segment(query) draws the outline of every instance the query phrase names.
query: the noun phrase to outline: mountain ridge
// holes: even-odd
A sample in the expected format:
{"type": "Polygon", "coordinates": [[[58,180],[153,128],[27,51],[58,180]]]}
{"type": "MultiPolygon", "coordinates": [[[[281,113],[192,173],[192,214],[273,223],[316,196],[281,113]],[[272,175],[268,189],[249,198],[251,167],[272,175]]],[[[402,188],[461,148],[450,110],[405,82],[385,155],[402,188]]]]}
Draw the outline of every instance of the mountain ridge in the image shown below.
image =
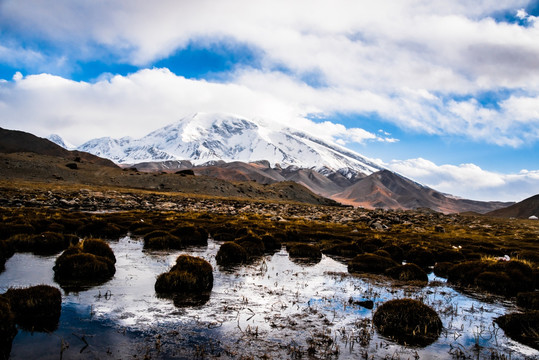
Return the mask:
{"type": "Polygon", "coordinates": [[[140,170],[173,172],[187,166],[192,168],[198,175],[211,176],[229,181],[255,181],[267,184],[284,181],[293,181],[304,186],[314,193],[344,204],[369,208],[412,209],[426,207],[445,213],[474,211],[481,214],[513,204],[498,202],[486,202],[461,199],[442,193],[390,171],[357,153],[339,145],[328,142],[302,131],[285,126],[271,127],[265,123],[232,115],[198,113],[155,130],[140,139],[125,137],[118,139],[107,137],[91,140],[77,148],[110,159],[125,167],[133,166],[140,170]]]}
{"type": "Polygon", "coordinates": [[[140,139],[125,138],[117,139],[107,138],[93,139],[81,145],[77,149],[110,159],[119,164],[133,164],[143,162],[175,160],[188,160],[197,165],[210,161],[222,160],[226,162],[239,161],[250,163],[256,161],[268,161],[274,166],[278,164],[283,167],[293,166],[322,170],[326,168],[334,172],[339,171],[346,176],[353,177],[359,174],[368,175],[382,169],[380,165],[348,149],[327,142],[299,130],[286,127],[272,128],[260,122],[232,115],[198,113],[190,117],[183,118],[176,122],[155,130],[140,139]]]}

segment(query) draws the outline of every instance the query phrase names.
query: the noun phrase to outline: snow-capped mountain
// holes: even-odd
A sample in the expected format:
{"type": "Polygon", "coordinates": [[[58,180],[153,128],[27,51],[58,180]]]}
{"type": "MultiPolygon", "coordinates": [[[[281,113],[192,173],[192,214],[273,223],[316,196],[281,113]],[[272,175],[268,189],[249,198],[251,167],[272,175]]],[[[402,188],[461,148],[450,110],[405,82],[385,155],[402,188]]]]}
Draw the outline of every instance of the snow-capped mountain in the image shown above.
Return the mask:
{"type": "Polygon", "coordinates": [[[106,138],[94,139],[78,147],[77,149],[110,159],[119,164],[131,164],[152,161],[177,160],[188,160],[197,165],[213,161],[237,161],[248,162],[267,160],[273,166],[308,168],[324,173],[338,172],[349,178],[362,174],[363,176],[371,174],[382,169],[379,165],[364,157],[339,145],[329,143],[299,130],[288,128],[274,129],[261,122],[230,115],[198,113],[157,130],[139,139],[134,139],[127,137],[119,139],[106,138]]]}
{"type": "Polygon", "coordinates": [[[71,144],[66,142],[60,135],[54,134],[52,134],[48,136],[47,139],[60,146],[68,150],[76,149],[75,148],[75,146],[71,144]]]}

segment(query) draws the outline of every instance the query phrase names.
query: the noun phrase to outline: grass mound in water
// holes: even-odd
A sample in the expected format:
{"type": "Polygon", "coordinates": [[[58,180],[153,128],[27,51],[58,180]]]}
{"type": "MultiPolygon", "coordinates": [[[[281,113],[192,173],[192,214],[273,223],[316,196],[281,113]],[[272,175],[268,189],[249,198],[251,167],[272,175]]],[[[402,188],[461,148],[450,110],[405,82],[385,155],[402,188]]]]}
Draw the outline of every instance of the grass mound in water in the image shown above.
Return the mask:
{"type": "Polygon", "coordinates": [[[519,293],[517,296],[517,305],[524,308],[532,310],[539,310],[539,291],[535,291],[533,292],[527,292],[519,293]]]}
{"type": "Polygon", "coordinates": [[[175,236],[181,239],[181,243],[185,246],[203,246],[207,245],[208,236],[208,232],[204,229],[197,227],[189,225],[183,225],[185,226],[180,226],[175,229],[170,233],[175,236]]]}
{"type": "Polygon", "coordinates": [[[410,299],[398,299],[385,302],[376,311],[373,317],[373,322],[380,334],[392,339],[398,343],[413,346],[427,346],[436,340],[440,335],[442,328],[442,323],[437,313],[430,307],[416,300],[410,299]]]}
{"type": "Polygon", "coordinates": [[[427,284],[428,280],[428,277],[425,271],[415,264],[407,264],[403,265],[399,265],[395,267],[390,268],[384,272],[386,275],[394,279],[402,281],[416,281],[427,284]]]}
{"type": "Polygon", "coordinates": [[[110,259],[114,263],[116,263],[116,259],[114,254],[112,250],[108,244],[102,240],[98,239],[86,239],[82,244],[82,252],[92,254],[96,256],[104,257],[110,259]]]}
{"type": "Polygon", "coordinates": [[[11,309],[10,301],[4,296],[0,294],[0,359],[9,359],[10,351],[11,353],[12,342],[18,331],[16,327],[15,317],[11,309]]]}
{"type": "Polygon", "coordinates": [[[226,266],[229,265],[235,265],[244,263],[247,259],[247,252],[242,246],[237,244],[233,242],[227,242],[222,244],[218,251],[216,255],[216,260],[218,265],[226,266]]]}
{"type": "Polygon", "coordinates": [[[213,286],[213,269],[210,263],[201,258],[188,255],[180,255],[177,259],[175,264],[169,272],[163,273],[158,276],[155,285],[155,290],[158,295],[164,297],[173,298],[176,305],[193,305],[206,302],[209,298],[209,294],[213,286]]]}
{"type": "Polygon", "coordinates": [[[321,260],[322,254],[318,246],[304,243],[294,243],[287,246],[287,250],[289,254],[290,259],[294,261],[298,261],[302,263],[316,263],[321,260]]]}
{"type": "Polygon", "coordinates": [[[10,289],[3,295],[9,302],[16,322],[21,328],[31,331],[54,331],[58,326],[61,310],[61,293],[57,288],[46,285],[39,285],[26,288],[14,289],[10,289]]]}
{"type": "Polygon", "coordinates": [[[70,247],[66,250],[57,258],[53,269],[55,273],[55,280],[63,287],[74,287],[100,284],[110,279],[115,273],[115,256],[107,243],[99,239],[87,239],[77,246],[70,247]]]}
{"type": "Polygon", "coordinates": [[[539,310],[533,310],[522,313],[507,314],[503,316],[496,318],[495,321],[504,331],[506,335],[512,339],[539,350],[539,310]]]}
{"type": "Polygon", "coordinates": [[[144,236],[144,249],[160,250],[171,249],[180,250],[183,246],[182,240],[178,236],[174,235],[169,232],[160,230],[156,230],[149,233],[144,236]]]}
{"type": "Polygon", "coordinates": [[[247,253],[248,257],[255,257],[263,255],[266,250],[264,243],[260,237],[256,235],[252,234],[249,234],[242,236],[235,239],[234,242],[243,247],[247,253]]]}
{"type": "Polygon", "coordinates": [[[348,269],[349,273],[363,273],[382,274],[388,269],[399,265],[395,261],[390,258],[368,253],[358,255],[354,258],[348,263],[348,269]]]}
{"type": "Polygon", "coordinates": [[[520,292],[532,291],[535,287],[535,277],[532,268],[527,264],[519,260],[503,261],[499,261],[494,258],[486,258],[480,260],[466,261],[455,265],[449,268],[447,273],[449,282],[461,286],[474,286],[491,293],[508,296],[515,296],[520,292]]]}
{"type": "Polygon", "coordinates": [[[78,237],[70,235],[65,235],[61,233],[47,231],[37,235],[23,234],[18,234],[11,237],[9,241],[15,250],[22,252],[32,252],[36,254],[41,254],[45,255],[50,254],[54,254],[69,247],[69,246],[78,242],[78,237]]]}

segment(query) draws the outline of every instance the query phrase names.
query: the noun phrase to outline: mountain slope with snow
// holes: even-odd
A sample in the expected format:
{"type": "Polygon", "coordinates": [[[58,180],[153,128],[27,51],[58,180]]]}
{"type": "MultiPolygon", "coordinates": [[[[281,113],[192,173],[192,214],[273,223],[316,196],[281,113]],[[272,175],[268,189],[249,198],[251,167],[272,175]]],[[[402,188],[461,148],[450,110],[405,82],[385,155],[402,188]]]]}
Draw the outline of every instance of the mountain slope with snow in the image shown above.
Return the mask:
{"type": "Polygon", "coordinates": [[[260,122],[230,115],[198,113],[157,130],[139,139],[125,138],[120,139],[102,138],[92,140],[78,147],[77,149],[110,159],[121,164],[131,164],[151,161],[188,160],[196,165],[214,161],[235,161],[250,162],[266,160],[273,166],[277,165],[283,167],[294,166],[311,169],[324,173],[338,172],[347,177],[366,176],[382,169],[380,166],[356,153],[335,144],[331,144],[299,130],[289,128],[273,129],[260,122]]]}

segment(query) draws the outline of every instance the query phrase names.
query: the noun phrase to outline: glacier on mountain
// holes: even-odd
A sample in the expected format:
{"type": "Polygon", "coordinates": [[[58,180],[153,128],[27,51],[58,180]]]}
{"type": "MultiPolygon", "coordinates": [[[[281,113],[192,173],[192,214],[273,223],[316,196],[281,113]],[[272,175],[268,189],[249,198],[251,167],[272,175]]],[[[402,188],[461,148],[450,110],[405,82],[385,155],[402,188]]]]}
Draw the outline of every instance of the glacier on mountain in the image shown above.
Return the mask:
{"type": "Polygon", "coordinates": [[[174,160],[190,160],[195,166],[212,161],[235,161],[250,162],[266,160],[273,166],[277,165],[283,167],[293,166],[312,169],[324,173],[338,172],[349,179],[359,173],[365,176],[381,170],[381,166],[357,153],[336,144],[332,144],[299,130],[285,127],[278,129],[271,128],[262,122],[231,115],[198,113],[154,131],[139,139],[128,138],[114,139],[107,137],[91,140],[76,148],[108,159],[120,164],[134,164],[142,162],[174,160]]]}

